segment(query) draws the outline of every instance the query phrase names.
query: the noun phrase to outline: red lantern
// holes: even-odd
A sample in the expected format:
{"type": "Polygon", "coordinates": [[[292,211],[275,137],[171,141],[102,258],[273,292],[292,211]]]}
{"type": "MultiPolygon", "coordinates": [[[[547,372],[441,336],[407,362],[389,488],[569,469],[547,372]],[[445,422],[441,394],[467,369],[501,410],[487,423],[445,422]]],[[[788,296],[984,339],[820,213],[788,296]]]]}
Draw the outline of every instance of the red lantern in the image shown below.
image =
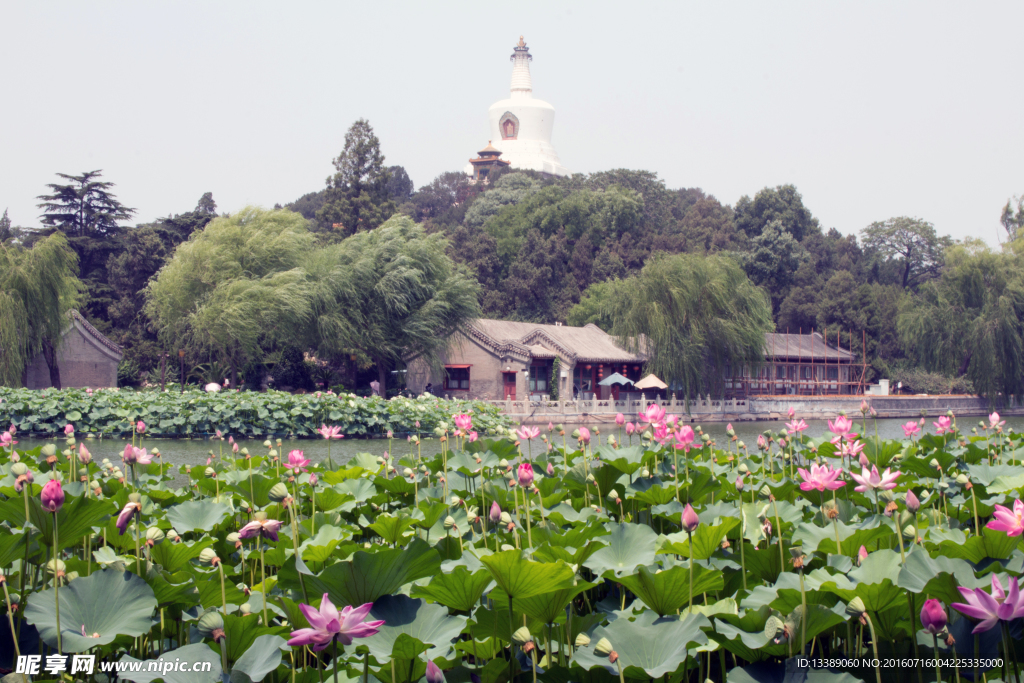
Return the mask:
{"type": "Polygon", "coordinates": [[[585,366],[585,369],[590,370],[592,366],[588,364],[588,365],[585,366]]]}

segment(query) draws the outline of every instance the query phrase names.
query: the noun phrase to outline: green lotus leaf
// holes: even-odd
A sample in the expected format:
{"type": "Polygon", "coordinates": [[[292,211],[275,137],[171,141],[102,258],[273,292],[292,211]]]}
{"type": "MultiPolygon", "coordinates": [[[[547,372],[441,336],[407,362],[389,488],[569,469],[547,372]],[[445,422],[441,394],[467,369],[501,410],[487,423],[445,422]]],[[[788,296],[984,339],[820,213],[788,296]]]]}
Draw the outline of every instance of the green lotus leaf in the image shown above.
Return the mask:
{"type": "Polygon", "coordinates": [[[585,564],[590,569],[598,576],[611,572],[616,576],[632,573],[637,566],[654,564],[657,535],[651,528],[645,525],[627,524],[619,524],[613,529],[611,534],[601,539],[609,544],[592,554],[585,564]]]}
{"type": "MultiPolygon", "coordinates": [[[[161,663],[161,668],[165,662],[169,670],[164,674],[162,670],[148,671],[150,659],[142,663],[142,672],[123,671],[118,674],[119,678],[137,683],[151,683],[159,679],[166,683],[221,683],[223,674],[220,655],[204,643],[197,643],[184,646],[168,652],[154,660],[161,663]],[[195,665],[204,662],[210,662],[210,671],[191,671],[195,665]],[[176,663],[190,663],[187,671],[171,670],[176,663]]],[[[128,663],[141,661],[125,654],[119,661],[128,663]]]]}
{"type": "MultiPolygon", "coordinates": [[[[88,576],[76,579],[60,589],[60,626],[63,652],[84,652],[96,646],[109,644],[119,635],[137,636],[149,631],[152,626],[152,615],[157,603],[153,590],[144,580],[131,573],[105,569],[88,576]],[[81,636],[82,627],[90,636],[81,636]],[[97,632],[99,637],[90,637],[97,632]]],[[[57,647],[57,617],[53,589],[30,594],[25,614],[26,620],[36,626],[45,642],[52,647],[57,647]]]]}
{"type": "Polygon", "coordinates": [[[155,546],[151,550],[152,561],[159,565],[169,572],[176,572],[184,568],[191,559],[198,557],[202,550],[213,545],[215,539],[205,538],[199,541],[191,542],[173,543],[166,541],[155,546]]]}
{"type": "MultiPolygon", "coordinates": [[[[690,601],[690,571],[688,567],[677,566],[656,573],[642,566],[636,575],[618,577],[618,581],[634,593],[650,608],[661,617],[675,612],[690,601]]],[[[722,572],[709,569],[695,563],[694,568],[694,597],[704,593],[724,589],[724,578],[722,572]]]]}
{"type": "MultiPolygon", "coordinates": [[[[410,593],[413,598],[426,598],[446,606],[458,612],[468,612],[472,610],[482,595],[493,584],[493,578],[488,570],[482,568],[471,573],[465,566],[456,566],[448,573],[437,573],[427,585],[415,585],[410,593]]],[[[465,557],[473,557],[468,552],[465,557]]]]}
{"type": "MultiPolygon", "coordinates": [[[[728,671],[728,683],[780,683],[785,680],[786,673],[781,665],[773,666],[769,668],[761,665],[750,665],[752,666],[733,668],[728,671]]],[[[827,669],[813,668],[800,672],[802,683],[863,683],[862,679],[858,678],[847,672],[834,672],[827,669]]]]}
{"type": "Polygon", "coordinates": [[[230,679],[231,683],[246,683],[262,681],[268,674],[280,665],[282,658],[282,650],[288,649],[285,639],[278,635],[265,634],[257,637],[241,657],[233,664],[230,679]]]}
{"type": "Polygon", "coordinates": [[[627,475],[631,476],[642,467],[645,454],[644,449],[639,446],[627,446],[616,449],[605,443],[596,449],[595,455],[600,457],[601,461],[627,475]]]}
{"type": "MultiPolygon", "coordinates": [[[[842,554],[853,557],[857,554],[861,546],[870,546],[875,540],[894,535],[894,530],[881,522],[882,518],[875,515],[853,527],[837,521],[842,554]]],[[[797,527],[792,536],[792,543],[803,547],[806,554],[817,551],[829,554],[838,554],[835,537],[835,529],[831,523],[826,528],[805,522],[797,527]]]]}
{"type": "MultiPolygon", "coordinates": [[[[513,600],[513,612],[526,614],[531,619],[547,624],[555,623],[558,617],[564,618],[565,609],[579,593],[599,585],[579,580],[576,585],[569,586],[553,591],[513,600]]],[[[498,604],[507,605],[509,596],[500,588],[496,588],[491,592],[489,597],[498,604]]]]}
{"type": "Polygon", "coordinates": [[[346,502],[353,501],[351,495],[339,492],[332,488],[324,488],[316,491],[315,495],[316,505],[318,510],[326,512],[332,511],[342,507],[346,502]]]}
{"type": "Polygon", "coordinates": [[[933,557],[920,547],[914,547],[907,555],[907,559],[899,573],[897,584],[902,588],[915,593],[925,593],[930,597],[938,598],[948,605],[954,602],[962,602],[963,598],[957,589],[958,585],[970,589],[990,585],[990,577],[976,578],[973,567],[967,560],[943,556],[933,557]]]}
{"type": "MultiPolygon", "coordinates": [[[[317,576],[310,576],[305,579],[306,590],[311,594],[328,593],[335,605],[359,605],[375,601],[382,596],[395,593],[404,585],[421,578],[435,574],[439,568],[441,559],[436,550],[420,539],[415,539],[404,549],[387,549],[372,553],[358,551],[348,560],[331,565],[317,576]]],[[[293,587],[298,588],[297,581],[293,587]]]]}
{"type": "Polygon", "coordinates": [[[377,496],[377,491],[372,482],[362,478],[345,480],[335,484],[335,488],[340,492],[352,495],[357,502],[361,503],[366,502],[377,496]]]}
{"type": "Polygon", "coordinates": [[[415,521],[407,516],[394,516],[386,514],[377,515],[375,522],[368,527],[374,531],[391,546],[397,546],[404,540],[406,531],[415,525],[415,521]]]}
{"type": "MultiPolygon", "coordinates": [[[[299,545],[299,552],[302,559],[306,561],[323,563],[329,559],[339,544],[351,537],[351,533],[334,525],[323,524],[318,526],[316,536],[305,540],[299,545]]],[[[305,573],[310,573],[307,569],[305,573]]]]}
{"type": "Polygon", "coordinates": [[[480,560],[490,572],[498,587],[515,598],[524,598],[565,588],[572,587],[574,573],[571,568],[564,564],[535,562],[527,559],[521,551],[509,550],[481,557],[480,560]]]}
{"type": "Polygon", "coordinates": [[[369,648],[370,654],[381,663],[396,659],[412,660],[427,651],[427,660],[446,656],[451,649],[452,641],[460,635],[466,626],[467,618],[462,616],[449,616],[446,607],[401,595],[386,595],[375,601],[368,619],[385,621],[376,634],[360,642],[369,648]]]}
{"type": "Polygon", "coordinates": [[[681,500],[695,505],[703,501],[707,496],[720,490],[722,486],[718,480],[711,472],[704,468],[691,465],[689,469],[690,483],[682,481],[684,470],[681,456],[679,465],[680,485],[680,494],[681,500]]]}
{"type": "Polygon", "coordinates": [[[596,628],[591,635],[591,644],[576,651],[571,661],[586,670],[601,667],[613,674],[618,675],[616,665],[609,662],[608,657],[597,654],[594,649],[601,638],[607,638],[618,655],[624,674],[631,678],[656,678],[676,672],[687,658],[692,645],[705,645],[708,639],[701,629],[710,626],[710,621],[702,615],[692,614],[682,617],[659,617],[652,611],[644,611],[633,621],[623,618],[616,619],[607,626],[596,628]]]}
{"type": "Polygon", "coordinates": [[[228,505],[208,500],[192,501],[169,507],[166,514],[168,520],[179,533],[185,533],[197,530],[208,531],[212,530],[226,519],[231,511],[228,505]]]}
{"type": "Polygon", "coordinates": [[[585,507],[578,512],[570,505],[563,502],[546,511],[548,518],[562,525],[574,524],[594,518],[599,516],[591,507],[585,507]]]}
{"type": "MultiPolygon", "coordinates": [[[[722,524],[712,526],[701,524],[692,535],[693,547],[693,556],[695,560],[707,560],[719,550],[722,542],[734,527],[738,527],[740,523],[739,518],[723,518],[722,524]]],[[[658,550],[658,554],[674,554],[686,558],[690,558],[690,542],[684,531],[667,537],[671,542],[666,543],[658,550]]]]}
{"type": "Polygon", "coordinates": [[[972,536],[964,541],[945,541],[938,544],[939,553],[952,558],[964,559],[975,564],[979,564],[987,558],[1002,559],[1009,559],[1020,543],[1020,537],[1009,536],[1004,532],[982,527],[982,536],[972,536]]]}
{"type": "Polygon", "coordinates": [[[414,512],[412,516],[418,526],[426,529],[430,529],[447,515],[449,507],[445,502],[430,500],[422,500],[414,512]]]}
{"type": "Polygon", "coordinates": [[[873,612],[880,612],[899,603],[906,603],[905,591],[897,585],[901,561],[899,552],[883,549],[871,553],[862,561],[861,566],[849,572],[848,578],[840,576],[821,583],[821,590],[835,594],[847,603],[859,596],[863,600],[867,609],[873,612]]]}

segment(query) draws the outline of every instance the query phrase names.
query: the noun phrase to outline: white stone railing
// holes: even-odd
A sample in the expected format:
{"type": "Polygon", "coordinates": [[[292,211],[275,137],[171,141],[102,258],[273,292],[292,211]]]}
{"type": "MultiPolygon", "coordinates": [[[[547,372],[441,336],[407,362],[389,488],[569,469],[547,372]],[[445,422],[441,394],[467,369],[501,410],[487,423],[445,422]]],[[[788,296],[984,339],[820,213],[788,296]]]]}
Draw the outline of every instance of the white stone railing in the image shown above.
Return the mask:
{"type": "Polygon", "coordinates": [[[606,416],[622,413],[630,420],[652,404],[660,405],[670,414],[706,415],[708,414],[745,412],[747,403],[747,399],[714,399],[709,396],[702,397],[690,402],[688,409],[684,400],[677,398],[674,393],[670,399],[663,400],[656,397],[649,399],[643,393],[638,400],[595,399],[597,398],[550,401],[514,400],[510,399],[486,402],[499,407],[506,415],[525,416],[601,415],[606,416]]]}

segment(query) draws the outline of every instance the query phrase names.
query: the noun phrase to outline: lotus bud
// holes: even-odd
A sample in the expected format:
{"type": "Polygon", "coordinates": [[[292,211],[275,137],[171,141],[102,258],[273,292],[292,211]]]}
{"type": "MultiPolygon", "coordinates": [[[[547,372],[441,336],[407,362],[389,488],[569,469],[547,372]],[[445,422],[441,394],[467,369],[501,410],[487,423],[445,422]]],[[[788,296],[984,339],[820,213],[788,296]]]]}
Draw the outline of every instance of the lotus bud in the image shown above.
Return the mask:
{"type": "Polygon", "coordinates": [[[914,513],[915,513],[920,509],[921,503],[912,490],[908,490],[905,496],[905,502],[907,509],[914,513]]]}
{"type": "Polygon", "coordinates": [[[451,516],[447,516],[444,520],[443,524],[445,529],[449,530],[455,527],[455,519],[451,516]]]}
{"type": "Polygon", "coordinates": [[[223,637],[224,630],[224,622],[220,613],[214,609],[206,612],[199,618],[196,628],[204,637],[212,637],[217,638],[216,633],[223,637]]]}
{"type": "Polygon", "coordinates": [[[288,487],[282,482],[277,482],[270,490],[268,494],[268,498],[275,503],[280,503],[286,499],[289,495],[288,487]]]}
{"type": "Polygon", "coordinates": [[[146,532],[146,540],[147,544],[152,546],[161,543],[165,538],[165,532],[157,527],[149,527],[146,532]]]}
{"type": "Polygon", "coordinates": [[[519,645],[523,645],[528,642],[532,642],[532,636],[527,627],[523,626],[518,629],[513,633],[512,638],[515,643],[519,645]]]}
{"type": "Polygon", "coordinates": [[[199,555],[199,560],[204,564],[213,564],[217,561],[220,561],[215,551],[211,548],[204,548],[199,555]]]}
{"type": "Polygon", "coordinates": [[[53,444],[45,444],[41,449],[41,454],[46,457],[56,456],[56,446],[53,444]]]}
{"type": "Polygon", "coordinates": [[[579,648],[588,647],[592,639],[586,633],[579,633],[575,640],[575,647],[579,648]]]}
{"type": "Polygon", "coordinates": [[[613,646],[607,638],[601,638],[595,646],[595,653],[596,653],[602,656],[608,656],[613,650],[613,646]]]}
{"type": "Polygon", "coordinates": [[[859,617],[867,611],[863,601],[860,597],[856,597],[846,606],[846,613],[851,616],[855,617],[859,617]]]}
{"type": "Polygon", "coordinates": [[[512,522],[510,514],[506,511],[502,511],[500,515],[500,520],[501,524],[506,525],[510,524],[512,522]]]}

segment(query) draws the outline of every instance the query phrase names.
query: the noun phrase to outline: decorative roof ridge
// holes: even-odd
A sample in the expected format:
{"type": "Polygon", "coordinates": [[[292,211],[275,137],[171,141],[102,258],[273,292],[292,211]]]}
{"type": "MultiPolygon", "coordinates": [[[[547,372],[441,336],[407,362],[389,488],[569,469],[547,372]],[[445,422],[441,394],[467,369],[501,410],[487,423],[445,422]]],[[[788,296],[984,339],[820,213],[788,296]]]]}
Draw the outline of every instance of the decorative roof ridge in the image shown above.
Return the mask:
{"type": "Polygon", "coordinates": [[[568,349],[555,339],[549,335],[545,329],[538,327],[521,337],[519,341],[525,344],[529,344],[534,341],[540,338],[548,343],[567,360],[576,360],[577,354],[568,349]]]}
{"type": "Polygon", "coordinates": [[[77,322],[93,337],[103,345],[116,353],[123,355],[123,348],[113,342],[100,332],[84,318],[77,309],[72,309],[70,312],[72,319],[77,322]]]}

